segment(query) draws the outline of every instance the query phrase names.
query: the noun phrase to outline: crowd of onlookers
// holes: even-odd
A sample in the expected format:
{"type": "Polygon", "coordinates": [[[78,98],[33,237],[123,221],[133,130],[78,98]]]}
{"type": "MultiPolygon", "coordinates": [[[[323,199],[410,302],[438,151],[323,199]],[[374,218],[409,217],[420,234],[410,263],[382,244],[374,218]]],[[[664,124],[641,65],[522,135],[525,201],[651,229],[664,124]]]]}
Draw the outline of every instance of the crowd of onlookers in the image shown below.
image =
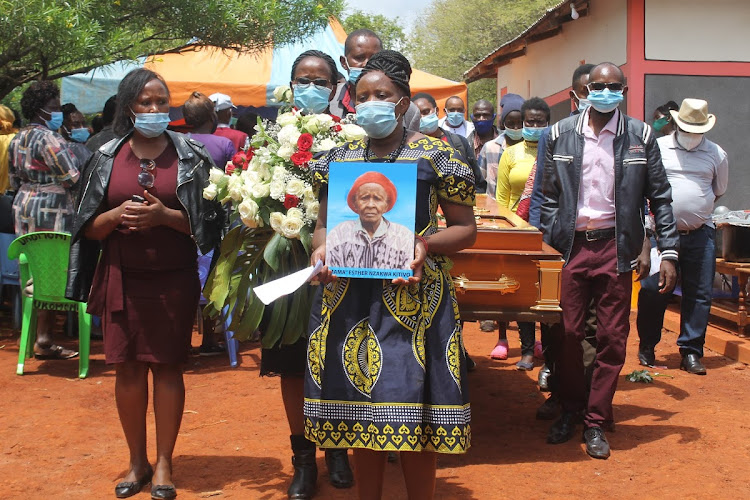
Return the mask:
{"type": "MultiPolygon", "coordinates": [[[[476,231],[469,208],[475,193],[484,193],[541,230],[544,240],[563,255],[561,324],[542,324],[538,341],[534,322],[518,322],[522,355],[515,367],[530,372],[543,359],[538,381],[551,395],[538,411],[537,418],[555,420],[546,439],[553,445],[570,440],[580,422],[588,454],[605,459],[611,454],[605,432],[614,427],[612,400],[625,358],[633,271],[642,284],[638,304],[639,362],[653,367],[666,305],[679,277],[682,297],[681,368],[692,374],[706,374],[702,359],[714,274],[713,202],[727,190],[727,153],[704,136],[716,123],[705,100],[690,99],[657,107],[650,125],[630,117],[618,109],[628,89],[621,69],[609,63],[582,65],[573,72],[570,94],[572,115],[554,124],[546,100],[509,93],[501,96],[498,112],[489,100],[476,100],[467,119],[466,102],[454,95],[440,107],[432,94],[409,92],[410,65],[400,53],[383,50],[379,37],[368,30],[357,30],[347,40],[342,63],[349,76],[340,75],[332,58],[319,51],[305,51],[295,62],[290,75],[296,106],[303,113],[357,114],[369,138],[346,149],[333,149],[316,167],[325,180],[328,161],[413,161],[425,186],[421,220],[433,220],[439,197],[449,228],[417,227],[415,262],[430,268],[446,291],[435,299],[426,285],[420,297],[388,298],[388,283],[373,291],[360,280],[339,289],[329,284],[314,312],[318,326],[308,339],[263,354],[262,373],[279,373],[296,462],[289,498],[310,498],[315,492],[315,443],[333,449],[327,436],[347,435],[347,399],[335,399],[336,410],[322,418],[324,383],[309,372],[320,333],[341,336],[344,354],[319,360],[332,370],[347,370],[350,383],[355,375],[394,390],[411,389],[415,380],[374,371],[398,354],[402,368],[428,374],[446,390],[429,395],[437,402],[452,390],[450,404],[429,404],[429,421],[412,422],[411,400],[386,399],[387,432],[407,434],[450,421],[464,441],[455,452],[468,450],[469,410],[461,374],[475,365],[463,348],[450,299],[449,277],[437,255],[447,255],[469,245],[476,231]],[[398,311],[412,306],[420,312],[414,327],[398,311]],[[362,336],[349,365],[345,356],[355,334],[362,336]],[[360,323],[346,316],[365,304],[360,323]],[[390,300],[401,300],[393,312],[386,312],[390,300]],[[362,369],[364,351],[374,358],[362,369]],[[397,330],[406,341],[392,345],[397,330]],[[432,361],[424,364],[425,344],[432,361]],[[326,422],[312,430],[310,420],[326,422]],[[349,301],[337,313],[338,301],[349,301]]],[[[87,301],[104,329],[106,361],[117,366],[116,400],[130,455],[130,471],[115,493],[123,499],[153,481],[152,498],[175,498],[170,461],[185,401],[181,366],[190,352],[190,336],[199,302],[198,266],[208,269],[225,227],[222,207],[201,195],[210,165],[222,167],[248,145],[258,118],[252,111],[240,112],[229,95],[194,92],[180,106],[181,118],[172,120],[168,84],[156,73],[143,69],[132,71],[90,123],[73,103],[61,103],[57,84],[47,81],[33,82],[22,94],[20,115],[0,105],[0,186],[5,194],[2,230],[21,235],[36,231],[58,231],[72,234],[68,297],[87,301]],[[152,468],[146,456],[145,424],[149,370],[153,375],[158,460],[152,468]]],[[[39,359],[68,359],[78,354],[52,341],[53,312],[39,312],[34,353],[39,359]]],[[[407,487],[434,491],[434,460],[403,458],[407,487]]],[[[345,445],[325,452],[331,482],[340,488],[353,485],[345,445]]],[[[483,321],[480,329],[499,334],[491,359],[508,359],[507,324],[483,321]]],[[[214,336],[221,326],[205,318],[200,354],[219,354],[225,349],[214,336]]],[[[444,451],[452,436],[435,435],[409,451],[444,451]]],[[[372,388],[363,383],[355,393],[335,380],[330,385],[350,397],[351,408],[362,408],[359,398],[372,388]]],[[[382,469],[382,455],[357,453],[358,463],[382,469]]],[[[355,431],[369,437],[382,423],[370,414],[371,427],[355,431]]],[[[368,497],[367,479],[359,470],[360,497],[368,497]]],[[[370,440],[367,452],[386,450],[370,440]]],[[[325,208],[317,226],[325,230],[325,208]]]]}

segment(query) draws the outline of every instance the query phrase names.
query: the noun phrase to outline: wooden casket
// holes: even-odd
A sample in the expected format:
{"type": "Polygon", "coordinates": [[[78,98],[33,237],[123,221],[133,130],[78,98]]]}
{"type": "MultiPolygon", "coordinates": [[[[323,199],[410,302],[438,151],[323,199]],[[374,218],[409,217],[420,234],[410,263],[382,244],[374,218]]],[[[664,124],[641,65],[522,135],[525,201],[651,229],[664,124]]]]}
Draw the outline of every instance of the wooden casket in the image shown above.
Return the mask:
{"type": "Polygon", "coordinates": [[[477,196],[475,211],[478,229],[477,239],[472,247],[450,256],[453,262],[451,273],[456,287],[457,297],[462,319],[469,321],[492,319],[502,321],[540,321],[550,323],[560,322],[560,280],[563,261],[560,253],[542,241],[542,233],[506,208],[500,207],[494,198],[482,194],[477,196]]]}

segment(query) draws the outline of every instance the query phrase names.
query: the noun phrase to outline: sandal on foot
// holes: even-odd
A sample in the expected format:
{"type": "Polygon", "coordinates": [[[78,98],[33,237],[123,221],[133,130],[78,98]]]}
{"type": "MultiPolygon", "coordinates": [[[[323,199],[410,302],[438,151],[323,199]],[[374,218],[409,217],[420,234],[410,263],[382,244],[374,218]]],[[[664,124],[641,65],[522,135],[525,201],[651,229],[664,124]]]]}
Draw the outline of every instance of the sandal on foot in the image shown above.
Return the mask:
{"type": "Polygon", "coordinates": [[[500,360],[506,360],[508,357],[508,344],[507,340],[505,341],[498,341],[498,342],[492,351],[490,355],[491,359],[500,360]]]}
{"type": "Polygon", "coordinates": [[[35,352],[34,355],[35,359],[40,360],[64,360],[76,357],[79,353],[54,344],[47,347],[42,347],[42,352],[35,352]]]}
{"type": "Polygon", "coordinates": [[[517,370],[522,371],[529,371],[533,370],[534,366],[533,360],[532,362],[517,361],[516,366],[517,370]]]}

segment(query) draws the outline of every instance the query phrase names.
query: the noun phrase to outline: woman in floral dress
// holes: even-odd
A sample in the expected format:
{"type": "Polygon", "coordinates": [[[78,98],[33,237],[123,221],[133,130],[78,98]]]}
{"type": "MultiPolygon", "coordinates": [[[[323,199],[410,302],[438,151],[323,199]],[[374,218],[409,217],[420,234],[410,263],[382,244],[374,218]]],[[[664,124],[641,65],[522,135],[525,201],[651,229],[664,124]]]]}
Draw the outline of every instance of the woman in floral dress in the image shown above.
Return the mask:
{"type": "Polygon", "coordinates": [[[433,498],[435,483],[436,453],[464,453],[470,446],[470,412],[459,315],[447,256],[473,244],[477,233],[472,208],[475,198],[473,173],[444,142],[404,129],[403,116],[409,106],[411,65],[400,53],[386,50],[373,55],[356,84],[357,121],[370,138],[333,149],[324,157],[311,165],[320,188],[321,209],[314,235],[312,263],[325,258],[328,167],[330,162],[362,161],[417,164],[417,187],[414,276],[408,280],[336,279],[325,266],[318,278],[327,284],[317,292],[311,319],[305,387],[305,431],[308,438],[324,448],[354,448],[355,474],[360,498],[380,498],[387,451],[402,451],[401,460],[409,498],[433,498]],[[448,227],[437,232],[438,205],[445,216],[448,227]]]}

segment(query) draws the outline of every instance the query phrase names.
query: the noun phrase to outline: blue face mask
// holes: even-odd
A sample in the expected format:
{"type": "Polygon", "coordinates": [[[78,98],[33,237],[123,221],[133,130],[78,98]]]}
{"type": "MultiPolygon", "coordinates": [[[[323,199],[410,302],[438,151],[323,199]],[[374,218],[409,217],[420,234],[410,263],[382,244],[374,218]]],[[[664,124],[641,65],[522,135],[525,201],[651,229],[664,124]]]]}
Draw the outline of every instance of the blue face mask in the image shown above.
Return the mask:
{"type": "Polygon", "coordinates": [[[431,134],[437,130],[439,121],[438,117],[436,113],[432,113],[421,117],[420,121],[420,125],[419,129],[421,133],[427,134],[431,134]]]}
{"type": "Polygon", "coordinates": [[[89,139],[90,133],[87,128],[76,128],[69,131],[69,136],[72,141],[80,143],[84,143],[89,139]]]}
{"type": "Polygon", "coordinates": [[[350,67],[349,69],[348,80],[350,83],[355,84],[361,73],[363,69],[363,68],[354,67],[350,67]]]}
{"type": "Polygon", "coordinates": [[[308,114],[316,114],[323,113],[328,106],[331,89],[310,83],[308,84],[293,84],[294,105],[299,109],[308,114]]]}
{"type": "Polygon", "coordinates": [[[579,113],[583,113],[591,105],[588,99],[586,98],[582,98],[577,95],[578,94],[574,92],[574,94],[577,100],[576,106],[579,112],[579,113]]]}
{"type": "Polygon", "coordinates": [[[50,112],[43,109],[41,110],[50,115],[50,120],[45,120],[45,124],[49,130],[57,131],[62,125],[63,123],[63,113],[60,111],[54,111],[50,112]]]}
{"type": "Polygon", "coordinates": [[[485,135],[491,133],[493,129],[493,125],[496,115],[493,115],[492,119],[482,120],[476,120],[472,119],[474,126],[478,134],[485,135]]]}
{"type": "Polygon", "coordinates": [[[505,136],[512,140],[516,141],[520,141],[523,137],[523,129],[510,129],[506,128],[505,131],[505,136]]]}
{"type": "Polygon", "coordinates": [[[590,90],[588,97],[590,104],[595,110],[601,113],[608,113],[616,109],[619,104],[623,101],[624,96],[622,91],[612,91],[606,87],[605,89],[600,91],[594,90],[590,90]]]}
{"type": "Polygon", "coordinates": [[[149,138],[159,137],[167,128],[170,122],[170,118],[168,113],[134,113],[135,117],[134,124],[134,128],[143,136],[149,138]]]}
{"type": "Polygon", "coordinates": [[[229,123],[230,127],[235,127],[237,123],[238,119],[237,117],[233,116],[230,119],[229,123]]]}
{"type": "Polygon", "coordinates": [[[397,103],[386,101],[369,101],[356,106],[357,124],[364,129],[369,138],[381,139],[391,134],[395,129],[398,123],[398,120],[395,114],[395,108],[397,103]]]}
{"type": "Polygon", "coordinates": [[[454,128],[460,127],[464,121],[464,114],[460,112],[447,112],[447,116],[446,120],[449,125],[454,128]]]}
{"type": "Polygon", "coordinates": [[[538,142],[541,137],[543,132],[547,127],[528,127],[524,126],[522,130],[522,135],[524,140],[530,142],[538,142]]]}

